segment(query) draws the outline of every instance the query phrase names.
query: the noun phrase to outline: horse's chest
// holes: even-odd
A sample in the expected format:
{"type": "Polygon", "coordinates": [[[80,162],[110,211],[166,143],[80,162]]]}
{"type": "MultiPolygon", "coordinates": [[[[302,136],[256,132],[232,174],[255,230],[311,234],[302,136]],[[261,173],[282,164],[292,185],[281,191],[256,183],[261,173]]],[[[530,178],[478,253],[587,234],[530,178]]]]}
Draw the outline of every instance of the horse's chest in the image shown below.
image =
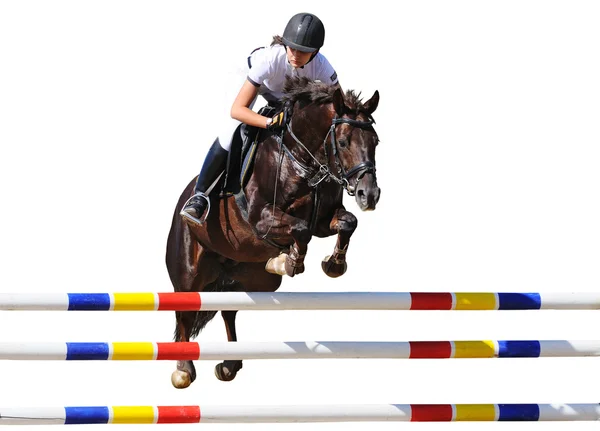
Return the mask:
{"type": "Polygon", "coordinates": [[[338,192],[337,187],[327,187],[328,184],[315,188],[311,188],[307,193],[300,197],[294,199],[287,212],[292,213],[298,217],[308,220],[315,218],[321,218],[330,214],[342,205],[341,193],[338,192]]]}

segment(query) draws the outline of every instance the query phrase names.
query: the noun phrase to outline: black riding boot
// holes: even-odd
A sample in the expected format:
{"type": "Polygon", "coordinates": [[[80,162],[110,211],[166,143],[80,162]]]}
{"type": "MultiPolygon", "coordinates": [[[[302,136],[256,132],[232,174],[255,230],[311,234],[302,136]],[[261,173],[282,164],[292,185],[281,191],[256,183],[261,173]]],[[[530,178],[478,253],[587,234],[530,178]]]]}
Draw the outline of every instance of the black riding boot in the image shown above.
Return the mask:
{"type": "Polygon", "coordinates": [[[200,173],[197,180],[193,196],[186,203],[183,209],[181,210],[180,215],[196,223],[200,224],[204,222],[203,215],[206,209],[210,204],[209,198],[206,194],[207,189],[215,182],[219,174],[225,170],[228,155],[228,151],[222,148],[217,137],[211,147],[206,157],[200,173]]]}

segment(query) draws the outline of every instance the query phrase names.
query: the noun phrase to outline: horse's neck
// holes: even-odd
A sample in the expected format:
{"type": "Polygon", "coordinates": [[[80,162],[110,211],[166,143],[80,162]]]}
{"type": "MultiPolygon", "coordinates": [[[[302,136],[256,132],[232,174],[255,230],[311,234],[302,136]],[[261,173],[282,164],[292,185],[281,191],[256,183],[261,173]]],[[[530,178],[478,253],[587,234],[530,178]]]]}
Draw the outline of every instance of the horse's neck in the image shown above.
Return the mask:
{"type": "Polygon", "coordinates": [[[284,142],[295,156],[311,164],[315,163],[310,154],[318,159],[320,163],[328,164],[329,160],[325,161],[325,153],[324,142],[328,137],[328,128],[323,125],[323,118],[326,114],[323,109],[315,110],[310,116],[303,114],[298,114],[295,112],[291,119],[290,126],[293,136],[289,132],[284,135],[284,142]]]}

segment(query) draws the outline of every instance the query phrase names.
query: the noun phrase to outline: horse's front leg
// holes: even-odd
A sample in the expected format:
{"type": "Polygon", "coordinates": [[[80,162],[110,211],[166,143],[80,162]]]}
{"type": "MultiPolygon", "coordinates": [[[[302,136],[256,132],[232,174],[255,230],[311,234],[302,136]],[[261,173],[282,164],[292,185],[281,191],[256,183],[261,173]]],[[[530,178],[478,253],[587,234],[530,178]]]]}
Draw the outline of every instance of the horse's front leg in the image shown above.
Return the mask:
{"type": "Polygon", "coordinates": [[[346,258],[346,254],[350,239],[356,228],[358,222],[355,216],[342,207],[337,209],[329,225],[330,234],[337,234],[337,242],[332,255],[326,256],[322,263],[322,268],[326,275],[334,278],[343,275],[346,271],[347,267],[346,258]]]}
{"type": "Polygon", "coordinates": [[[293,243],[290,247],[288,254],[283,253],[276,258],[269,259],[266,265],[266,270],[273,274],[293,276],[304,272],[304,259],[307,252],[307,248],[312,236],[308,222],[302,219],[294,217],[276,208],[275,211],[272,207],[263,209],[261,220],[256,225],[256,227],[259,237],[273,239],[287,239],[291,237],[293,243]]]}

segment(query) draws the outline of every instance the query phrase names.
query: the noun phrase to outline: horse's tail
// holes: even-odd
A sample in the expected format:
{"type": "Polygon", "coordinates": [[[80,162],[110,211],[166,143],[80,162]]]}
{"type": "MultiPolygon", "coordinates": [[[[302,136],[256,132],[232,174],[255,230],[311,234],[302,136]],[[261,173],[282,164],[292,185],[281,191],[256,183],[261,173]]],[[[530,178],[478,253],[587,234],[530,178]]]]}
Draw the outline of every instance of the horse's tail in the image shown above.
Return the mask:
{"type": "MultiPolygon", "coordinates": [[[[190,339],[196,338],[206,325],[213,319],[217,312],[218,311],[196,311],[192,312],[186,312],[191,316],[190,321],[194,320],[191,326],[190,333],[188,334],[190,339]]],[[[235,291],[240,289],[239,283],[231,280],[220,277],[215,281],[205,286],[202,292],[212,292],[235,291]]],[[[180,341],[181,339],[180,327],[176,324],[174,335],[174,341],[180,341]]]]}

